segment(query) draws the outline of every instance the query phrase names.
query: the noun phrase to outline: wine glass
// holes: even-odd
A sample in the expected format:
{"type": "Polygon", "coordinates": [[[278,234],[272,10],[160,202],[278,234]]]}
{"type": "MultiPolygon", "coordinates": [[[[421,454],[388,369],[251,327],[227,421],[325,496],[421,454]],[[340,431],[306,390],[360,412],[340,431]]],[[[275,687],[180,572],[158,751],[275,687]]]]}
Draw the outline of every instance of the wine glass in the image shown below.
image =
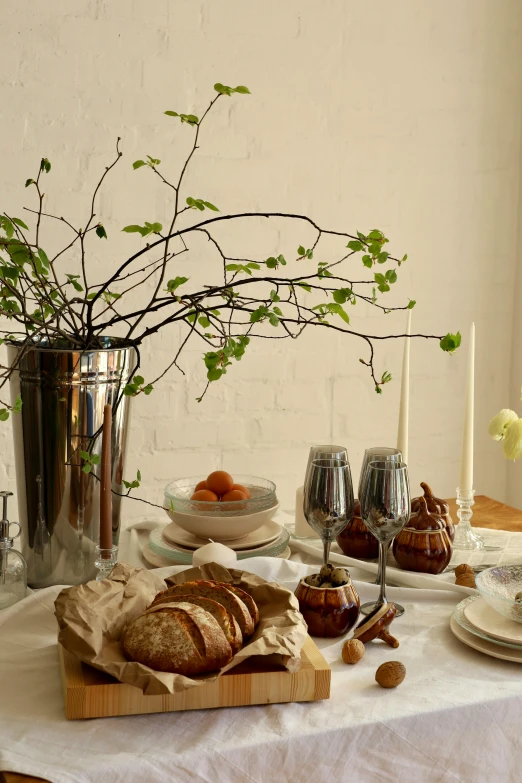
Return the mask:
{"type": "Polygon", "coordinates": [[[402,453],[399,449],[391,447],[372,447],[365,450],[360,472],[358,490],[359,501],[364,493],[366,477],[365,476],[367,467],[371,461],[387,461],[402,462],[402,453]]]}
{"type": "Polygon", "coordinates": [[[364,494],[360,499],[361,507],[361,516],[366,525],[379,542],[379,561],[381,578],[379,596],[376,603],[364,605],[367,613],[387,602],[385,591],[386,559],[388,549],[395,536],[405,527],[409,520],[411,511],[408,469],[406,463],[382,460],[370,462],[367,469],[367,475],[364,494]]]}
{"type": "Polygon", "coordinates": [[[349,463],[347,448],[335,445],[317,445],[310,448],[304,483],[304,488],[306,488],[307,482],[309,480],[312,464],[314,460],[323,459],[341,460],[343,462],[349,463]]]}
{"type": "MultiPolygon", "coordinates": [[[[366,485],[367,473],[367,468],[370,462],[375,461],[385,461],[402,462],[402,453],[399,449],[391,447],[372,447],[365,450],[359,478],[358,495],[359,502],[364,493],[366,485]]],[[[404,609],[400,604],[396,604],[396,616],[400,616],[404,613],[404,609]]],[[[379,567],[376,581],[372,584],[381,584],[381,568],[379,559],[379,567]]],[[[362,611],[364,606],[375,606],[371,603],[369,604],[364,604],[360,611],[364,614],[369,614],[370,609],[362,611]]]]}
{"type": "Polygon", "coordinates": [[[328,563],[331,544],[337,535],[346,527],[353,517],[354,507],[353,485],[349,463],[345,460],[339,459],[319,459],[312,460],[304,492],[304,514],[308,523],[320,536],[323,542],[323,559],[324,565],[328,563]]]}

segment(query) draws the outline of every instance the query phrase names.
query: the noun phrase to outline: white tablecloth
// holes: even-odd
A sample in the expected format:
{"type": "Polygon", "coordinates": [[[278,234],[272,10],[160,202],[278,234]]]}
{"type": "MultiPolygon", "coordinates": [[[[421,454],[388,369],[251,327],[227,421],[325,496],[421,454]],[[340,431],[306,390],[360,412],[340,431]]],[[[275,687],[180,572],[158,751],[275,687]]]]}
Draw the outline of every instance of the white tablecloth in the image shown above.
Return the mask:
{"type": "MultiPolygon", "coordinates": [[[[24,601],[0,613],[0,769],[41,776],[57,783],[168,783],[176,782],[243,783],[285,781],[323,783],[378,781],[469,781],[473,783],[520,780],[522,763],[522,669],[520,665],[489,658],[464,646],[450,633],[448,621],[455,603],[463,597],[451,591],[389,588],[389,597],[405,605],[406,614],[394,622],[393,629],[401,644],[396,651],[380,643],[368,644],[364,658],[356,666],[346,666],[339,657],[343,640],[316,640],[332,669],[331,698],[327,701],[78,721],[65,721],[58,665],[53,601],[61,588],[55,586],[28,596],[24,601]],[[406,680],[395,690],[382,690],[373,680],[378,665],[389,660],[402,660],[407,670],[406,680]]],[[[294,589],[299,577],[318,569],[303,563],[256,557],[244,564],[250,571],[294,589]]],[[[355,581],[362,601],[377,597],[377,586],[355,581]]],[[[126,554],[138,557],[135,541],[126,554]]],[[[164,575],[183,569],[173,567],[158,572],[164,575]]]]}

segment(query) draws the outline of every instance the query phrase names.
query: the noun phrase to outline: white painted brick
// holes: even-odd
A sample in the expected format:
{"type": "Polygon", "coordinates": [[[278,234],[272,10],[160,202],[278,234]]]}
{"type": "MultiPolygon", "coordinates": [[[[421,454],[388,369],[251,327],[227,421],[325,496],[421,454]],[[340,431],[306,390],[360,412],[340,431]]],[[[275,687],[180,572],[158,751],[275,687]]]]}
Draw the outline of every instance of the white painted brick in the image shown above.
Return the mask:
{"type": "MultiPolygon", "coordinates": [[[[413,330],[439,335],[477,323],[476,488],[503,499],[508,467],[510,491],[522,505],[518,466],[506,466],[500,451],[484,434],[488,419],[508,404],[520,411],[519,391],[522,375],[519,307],[521,278],[515,276],[518,243],[522,73],[520,66],[522,8],[519,0],[477,5],[476,0],[453,3],[451,20],[446,5],[401,1],[378,7],[353,0],[271,0],[247,4],[232,0],[173,3],[168,0],[70,0],[66,3],[32,3],[22,0],[3,9],[0,84],[4,154],[2,163],[3,209],[29,220],[22,206],[34,206],[32,195],[22,185],[46,155],[54,166],[45,181],[47,211],[68,215],[80,227],[88,214],[91,188],[112,157],[116,135],[122,136],[123,159],[100,194],[96,212],[108,230],[109,242],[94,240],[88,269],[95,281],[145,243],[120,231],[127,224],[152,219],[167,223],[173,203],[169,192],[148,170],[132,171],[132,161],[149,154],[161,158],[164,175],[175,174],[195,131],[162,114],[168,108],[201,114],[214,94],[213,83],[248,84],[253,95],[222,98],[200,134],[200,148],[185,179],[182,200],[191,194],[216,202],[223,213],[259,210],[306,213],[328,228],[368,230],[376,225],[389,233],[391,252],[410,256],[386,302],[400,304],[408,297],[417,299],[413,330]],[[368,58],[368,29],[379,44],[368,58]]],[[[375,341],[375,372],[391,371],[395,379],[378,398],[360,358],[369,356],[364,340],[312,327],[296,341],[253,339],[244,358],[197,403],[206,383],[202,342],[190,342],[179,362],[186,377],[173,368],[150,397],[134,400],[126,475],[142,468],[144,497],[160,503],[163,486],[173,477],[206,473],[217,467],[274,478],[283,507],[290,505],[312,442],[339,441],[348,447],[355,479],[366,445],[395,442],[402,342],[375,341]]],[[[431,343],[415,340],[411,349],[411,485],[428,478],[440,494],[453,494],[458,475],[466,350],[450,358],[431,343]]],[[[302,223],[263,218],[216,226],[215,235],[229,254],[262,259],[282,251],[290,260],[298,244],[314,242],[314,230],[302,223]]],[[[186,274],[194,287],[222,279],[221,260],[202,237],[188,241],[194,251],[170,264],[169,275],[186,274]]],[[[143,343],[141,375],[152,380],[171,361],[185,330],[177,325],[143,343]]],[[[349,309],[353,332],[376,335],[403,331],[404,314],[386,317],[360,303],[349,309]]],[[[0,428],[0,483],[15,488],[10,424],[0,428]]],[[[41,240],[46,250],[58,249],[66,235],[58,222],[44,221],[41,240]]],[[[346,240],[322,239],[314,260],[337,258],[346,240]]],[[[353,259],[345,268],[349,279],[363,279],[361,260],[353,259]]],[[[147,507],[125,500],[125,516],[147,514],[147,507]]],[[[78,270],[78,256],[73,251],[62,263],[67,272],[78,270]]],[[[133,291],[128,301],[137,306],[141,298],[133,291]]],[[[289,263],[287,274],[305,269],[289,263]]],[[[184,226],[199,217],[188,214],[184,226]]],[[[305,295],[307,306],[319,302],[305,295]]]]}

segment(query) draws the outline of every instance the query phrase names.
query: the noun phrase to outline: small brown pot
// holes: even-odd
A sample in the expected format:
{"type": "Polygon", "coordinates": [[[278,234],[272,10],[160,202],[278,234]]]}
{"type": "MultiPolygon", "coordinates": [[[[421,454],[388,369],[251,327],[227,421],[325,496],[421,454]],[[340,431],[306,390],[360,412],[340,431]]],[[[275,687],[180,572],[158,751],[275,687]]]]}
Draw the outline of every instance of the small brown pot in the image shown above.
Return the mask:
{"type": "Polygon", "coordinates": [[[379,545],[378,541],[366,526],[360,515],[360,504],[356,499],[354,509],[354,516],[348,525],[336,538],[337,543],[345,555],[360,559],[374,559],[378,557],[379,551],[379,545]]]}
{"type": "MultiPolygon", "coordinates": [[[[442,519],[444,523],[447,533],[451,542],[453,542],[455,534],[455,527],[449,510],[449,506],[444,499],[435,497],[429,485],[425,482],[421,482],[421,487],[423,490],[428,512],[442,519]]],[[[411,505],[411,513],[416,514],[420,509],[420,497],[412,498],[411,505]]]]}
{"type": "Polygon", "coordinates": [[[452,554],[452,546],[442,518],[429,513],[425,499],[421,497],[419,501],[419,509],[416,514],[411,516],[409,524],[395,538],[393,544],[393,554],[400,567],[406,570],[435,574],[440,574],[450,562],[452,554]]]}
{"type": "Polygon", "coordinates": [[[307,624],[310,635],[320,637],[336,637],[344,635],[354,627],[359,617],[360,600],[351,580],[348,584],[335,588],[318,588],[310,586],[301,580],[296,589],[295,594],[298,599],[300,610],[307,624]]]}

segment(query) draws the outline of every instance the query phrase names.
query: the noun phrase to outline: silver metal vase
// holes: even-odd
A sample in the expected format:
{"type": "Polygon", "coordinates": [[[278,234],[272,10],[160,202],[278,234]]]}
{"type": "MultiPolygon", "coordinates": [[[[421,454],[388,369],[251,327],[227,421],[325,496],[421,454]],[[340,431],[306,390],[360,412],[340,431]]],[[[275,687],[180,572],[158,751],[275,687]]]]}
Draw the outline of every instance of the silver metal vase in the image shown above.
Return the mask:
{"type": "MultiPolygon", "coordinates": [[[[80,456],[80,450],[101,456],[101,430],[105,403],[113,405],[112,448],[112,487],[114,492],[121,492],[131,398],[120,394],[135,364],[135,350],[117,338],[106,338],[99,349],[88,350],[48,347],[43,343],[25,349],[22,356],[18,345],[8,345],[8,358],[11,366],[16,366],[10,381],[13,402],[20,393],[23,403],[21,413],[12,415],[19,517],[22,533],[22,552],[28,564],[28,585],[41,587],[57,584],[80,584],[96,577],[95,547],[99,542],[99,464],[89,474],[82,470],[86,463],[80,456]],[[39,512],[39,486],[41,499],[39,512]]],[[[112,510],[113,545],[119,543],[121,497],[114,494],[112,510]]]]}

